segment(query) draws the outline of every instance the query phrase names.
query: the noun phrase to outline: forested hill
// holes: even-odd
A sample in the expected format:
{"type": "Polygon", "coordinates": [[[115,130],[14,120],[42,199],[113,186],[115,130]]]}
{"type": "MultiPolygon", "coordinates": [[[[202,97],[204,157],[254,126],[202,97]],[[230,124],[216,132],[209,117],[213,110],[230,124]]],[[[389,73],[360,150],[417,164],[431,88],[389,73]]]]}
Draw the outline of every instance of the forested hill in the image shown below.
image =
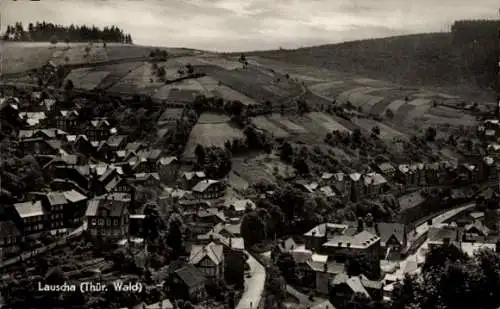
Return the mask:
{"type": "Polygon", "coordinates": [[[450,91],[458,93],[468,88],[491,91],[495,88],[497,79],[499,52],[499,38],[500,20],[464,20],[455,22],[448,33],[442,33],[420,34],[387,38],[364,40],[289,50],[278,50],[246,53],[249,55],[261,56],[284,62],[323,68],[343,72],[353,73],[362,76],[414,86],[437,87],[450,87],[450,91]]]}
{"type": "Polygon", "coordinates": [[[32,41],[36,42],[59,41],[79,42],[98,41],[131,44],[133,43],[131,35],[123,32],[123,30],[116,26],[107,26],[102,29],[94,26],[90,27],[83,25],[82,26],[74,25],[67,26],[59,25],[42,21],[43,22],[29,23],[27,29],[21,22],[17,22],[13,25],[8,25],[6,30],[3,34],[3,39],[10,41],[32,41]]]}

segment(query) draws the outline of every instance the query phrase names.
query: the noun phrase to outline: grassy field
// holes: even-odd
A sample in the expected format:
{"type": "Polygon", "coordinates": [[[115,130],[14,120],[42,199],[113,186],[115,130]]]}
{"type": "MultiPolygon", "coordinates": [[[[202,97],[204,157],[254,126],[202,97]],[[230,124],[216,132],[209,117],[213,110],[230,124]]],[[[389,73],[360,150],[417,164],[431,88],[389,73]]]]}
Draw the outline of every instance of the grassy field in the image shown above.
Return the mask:
{"type": "Polygon", "coordinates": [[[371,133],[372,128],[376,126],[380,129],[380,133],[379,137],[384,140],[391,141],[395,139],[404,139],[404,140],[408,139],[407,135],[394,129],[393,128],[373,119],[362,118],[358,118],[354,117],[356,118],[351,119],[352,122],[367,131],[371,133]]]}
{"type": "Polygon", "coordinates": [[[201,115],[198,123],[193,128],[190,134],[188,142],[187,142],[183,156],[184,159],[191,159],[195,158],[195,147],[199,144],[206,147],[213,146],[224,147],[225,141],[242,140],[246,139],[243,132],[229,123],[227,117],[215,114],[206,113],[201,115]]]}
{"type": "Polygon", "coordinates": [[[298,65],[308,66],[393,82],[399,84],[415,86],[424,86],[450,89],[452,93],[479,96],[492,99],[491,87],[494,83],[494,64],[497,58],[492,54],[483,56],[495,58],[474,59],[474,63],[468,62],[467,57],[475,53],[472,47],[464,45],[454,45],[452,33],[432,33],[430,34],[423,34],[357,41],[291,50],[279,50],[247,53],[248,55],[260,57],[298,65]],[[484,69],[480,70],[481,65],[485,65],[484,69]],[[491,67],[486,64],[493,63],[491,67]]]}
{"type": "Polygon", "coordinates": [[[327,132],[337,131],[346,132],[351,132],[351,130],[350,130],[345,127],[328,115],[324,113],[318,112],[312,112],[307,115],[307,116],[319,125],[323,127],[324,127],[327,132]]]}
{"type": "Polygon", "coordinates": [[[251,119],[251,123],[255,125],[258,128],[267,132],[276,138],[285,138],[289,136],[289,133],[284,130],[276,124],[271,121],[265,116],[259,116],[251,119]]]}
{"type": "Polygon", "coordinates": [[[233,162],[232,169],[235,174],[246,181],[248,184],[253,185],[261,181],[275,183],[277,182],[277,176],[284,178],[292,177],[296,174],[296,170],[292,167],[280,161],[278,157],[266,154],[253,157],[234,157],[233,162]]]}

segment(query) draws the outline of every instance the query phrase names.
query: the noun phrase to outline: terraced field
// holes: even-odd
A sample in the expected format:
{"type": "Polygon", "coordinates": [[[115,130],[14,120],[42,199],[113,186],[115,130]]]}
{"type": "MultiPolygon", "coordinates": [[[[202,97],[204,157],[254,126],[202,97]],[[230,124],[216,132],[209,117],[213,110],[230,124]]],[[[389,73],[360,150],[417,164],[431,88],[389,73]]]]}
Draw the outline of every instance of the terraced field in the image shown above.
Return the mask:
{"type": "Polygon", "coordinates": [[[391,127],[380,122],[371,119],[363,118],[356,118],[356,117],[350,120],[361,128],[371,133],[372,128],[376,126],[380,129],[380,133],[379,137],[384,140],[391,141],[395,139],[405,139],[403,140],[409,139],[407,135],[403,133],[398,131],[391,127]]]}
{"type": "Polygon", "coordinates": [[[123,63],[119,64],[96,67],[91,71],[105,71],[110,73],[100,82],[98,89],[108,89],[114,87],[113,91],[118,91],[129,92],[129,91],[125,84],[124,86],[120,86],[119,83],[126,75],[132,72],[143,65],[143,62],[131,62],[127,63],[123,63]]]}
{"type": "Polygon", "coordinates": [[[183,156],[184,159],[191,160],[195,158],[195,149],[198,144],[206,147],[213,146],[224,147],[226,141],[240,140],[244,140],[245,136],[241,130],[229,123],[229,117],[208,113],[206,113],[201,115],[198,123],[193,128],[190,134],[188,142],[187,142],[183,156]]]}
{"type": "Polygon", "coordinates": [[[251,123],[255,125],[258,128],[267,132],[276,138],[285,138],[289,136],[289,133],[284,130],[276,124],[271,121],[265,116],[260,116],[252,118],[251,123]]]}

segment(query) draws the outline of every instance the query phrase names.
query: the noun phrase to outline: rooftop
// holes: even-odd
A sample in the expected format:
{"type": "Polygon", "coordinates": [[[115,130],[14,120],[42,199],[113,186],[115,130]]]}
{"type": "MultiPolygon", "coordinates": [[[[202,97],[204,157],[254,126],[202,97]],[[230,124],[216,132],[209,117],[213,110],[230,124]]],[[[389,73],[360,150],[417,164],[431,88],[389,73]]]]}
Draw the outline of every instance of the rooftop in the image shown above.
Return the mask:
{"type": "Polygon", "coordinates": [[[344,247],[349,248],[364,249],[369,247],[381,239],[377,236],[371,233],[366,231],[361,232],[356,234],[352,236],[342,235],[336,235],[323,245],[327,247],[344,247]]]}
{"type": "Polygon", "coordinates": [[[41,201],[37,200],[39,201],[32,201],[14,204],[14,207],[17,212],[21,218],[24,218],[36,216],[40,216],[44,215],[45,212],[42,206],[42,205],[41,201]]]}

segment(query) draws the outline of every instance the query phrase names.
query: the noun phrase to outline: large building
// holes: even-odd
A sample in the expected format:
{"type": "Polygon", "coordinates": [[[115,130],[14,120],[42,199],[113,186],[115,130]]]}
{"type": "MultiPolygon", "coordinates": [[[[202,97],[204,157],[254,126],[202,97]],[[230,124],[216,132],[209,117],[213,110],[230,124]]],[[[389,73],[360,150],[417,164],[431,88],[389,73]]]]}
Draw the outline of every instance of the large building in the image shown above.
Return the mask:
{"type": "Polygon", "coordinates": [[[126,194],[116,193],[112,194],[109,194],[95,198],[89,201],[85,216],[88,224],[88,230],[91,236],[97,237],[116,238],[126,237],[128,234],[128,227],[129,215],[128,208],[131,202],[130,196],[126,194]]]}

